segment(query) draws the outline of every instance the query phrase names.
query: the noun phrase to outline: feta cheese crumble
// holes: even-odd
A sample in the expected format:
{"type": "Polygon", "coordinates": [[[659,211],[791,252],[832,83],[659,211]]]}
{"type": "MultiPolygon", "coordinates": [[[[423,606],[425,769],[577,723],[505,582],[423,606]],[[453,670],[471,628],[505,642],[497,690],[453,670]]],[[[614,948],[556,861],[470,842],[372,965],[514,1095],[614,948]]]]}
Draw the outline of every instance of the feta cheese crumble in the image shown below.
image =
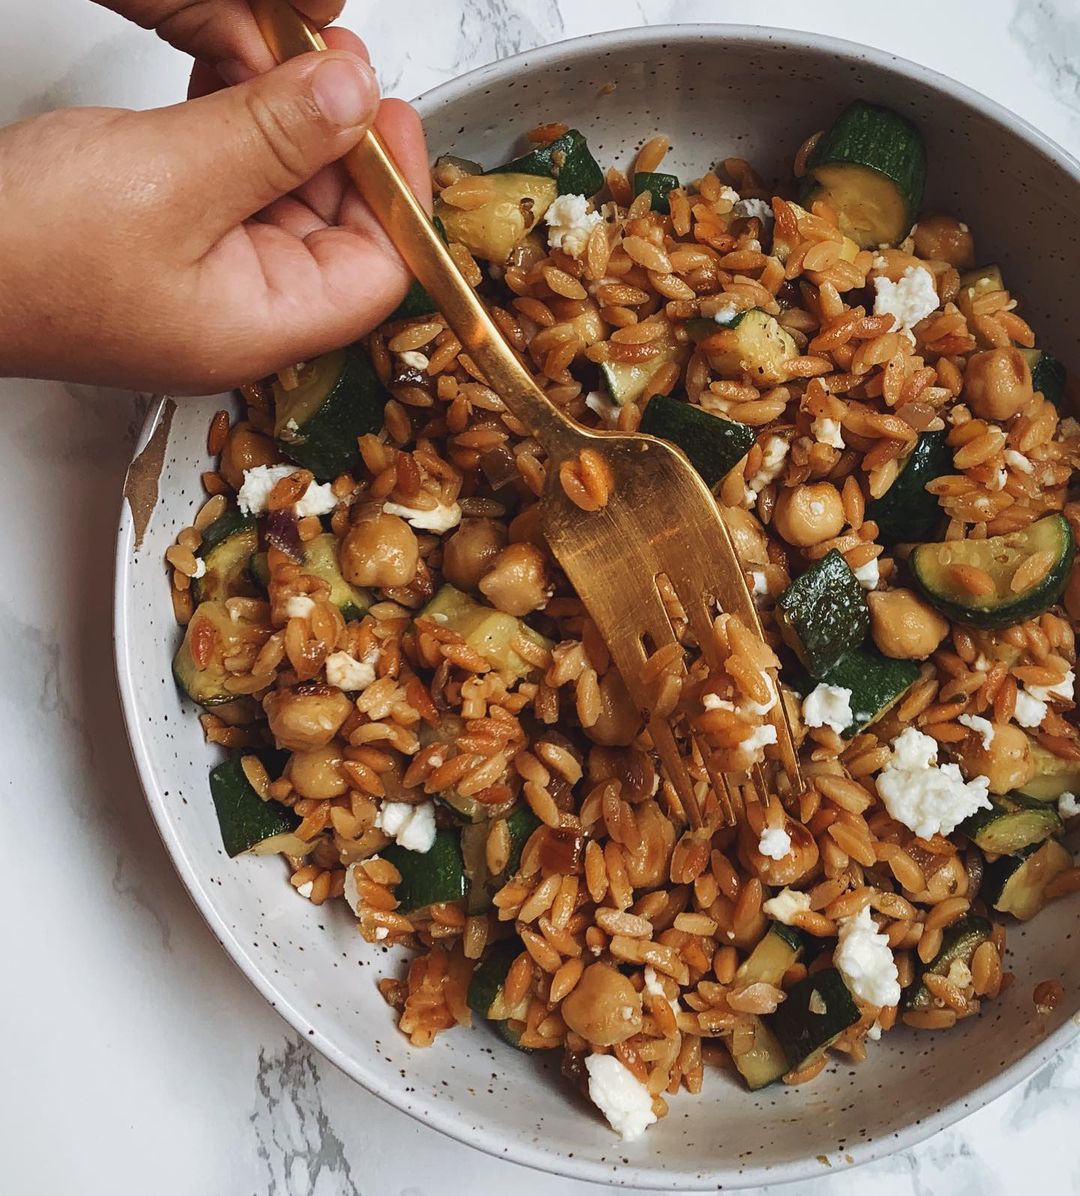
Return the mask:
{"type": "Polygon", "coordinates": [[[777,735],[776,728],[770,724],[763,724],[752,731],[751,735],[742,741],[738,746],[743,751],[754,757],[766,746],[777,743],[777,735]]]}
{"type": "Polygon", "coordinates": [[[864,590],[870,591],[876,589],[880,581],[880,569],[878,559],[874,558],[853,570],[854,576],[864,590]]]}
{"type": "Polygon", "coordinates": [[[305,898],[310,898],[313,891],[313,881],[307,881],[297,887],[297,893],[305,898]]]}
{"type": "Polygon", "coordinates": [[[457,526],[462,520],[462,511],[460,505],[456,503],[448,505],[440,503],[428,510],[417,509],[393,502],[385,502],[382,510],[388,514],[397,515],[403,518],[415,529],[434,532],[441,534],[457,526]]]}
{"type": "Polygon", "coordinates": [[[729,303],[721,306],[714,313],[712,318],[717,324],[725,327],[730,325],[739,314],[739,308],[734,304],[729,303]]]}
{"type": "Polygon", "coordinates": [[[612,1055],[592,1054],[586,1058],[585,1065],[589,1079],[589,1096],[621,1138],[627,1141],[639,1138],[656,1119],[652,1106],[652,1098],[647,1089],[622,1062],[612,1055]]]}
{"type": "Polygon", "coordinates": [[[792,843],[790,836],[784,828],[766,828],[761,834],[758,844],[758,850],[761,855],[776,860],[780,860],[786,857],[791,851],[792,843]]]}
{"type": "MultiPolygon", "coordinates": [[[[288,465],[263,465],[245,471],[242,485],[237,497],[237,504],[242,513],[257,516],[266,513],[269,496],[279,481],[297,472],[297,467],[288,465]]],[[[299,518],[311,515],[322,515],[333,511],[338,503],[330,483],[319,484],[313,481],[293,506],[293,513],[299,518]]]]}
{"type": "Polygon", "coordinates": [[[674,1014],[678,1015],[680,1008],[678,1001],[668,998],[655,970],[651,965],[647,965],[644,970],[644,987],[645,991],[666,1001],[674,1014]]]}
{"type": "Polygon", "coordinates": [[[815,440],[820,443],[834,448],[841,449],[845,447],[840,422],[829,417],[819,416],[812,421],[811,432],[815,440]]]}
{"type": "Polygon", "coordinates": [[[922,320],[939,308],[940,302],[932,274],[922,266],[911,266],[906,269],[898,282],[894,283],[885,276],[878,276],[873,280],[876,294],[874,305],[874,315],[893,315],[897,328],[908,331],[922,320]]]}
{"type": "Polygon", "coordinates": [[[832,960],[850,991],[856,996],[872,1005],[881,1007],[894,1006],[899,1002],[901,993],[896,965],[886,935],[879,932],[871,917],[869,907],[864,907],[857,915],[841,919],[837,945],[832,960]]]}
{"type": "Polygon", "coordinates": [[[402,847],[413,852],[424,853],[429,852],[435,842],[436,832],[434,802],[430,801],[418,804],[387,801],[383,805],[374,823],[402,847]]]}
{"type": "Polygon", "coordinates": [[[379,941],[386,939],[389,934],[388,928],[384,926],[375,927],[374,935],[375,939],[379,941]]]}
{"type": "Polygon", "coordinates": [[[956,763],[937,765],[938,744],[935,740],[912,727],[907,727],[892,744],[892,756],[877,778],[877,788],[889,815],[925,839],[937,833],[948,835],[965,819],[978,810],[990,807],[987,777],[978,776],[966,783],[956,763]]]}
{"type": "Polygon", "coordinates": [[[733,205],[733,215],[742,218],[758,218],[764,226],[775,220],[771,204],[767,200],[758,198],[740,198],[733,205]]]}
{"type": "Polygon", "coordinates": [[[1033,697],[1042,702],[1049,702],[1056,698],[1072,701],[1074,697],[1075,677],[1073,670],[1069,670],[1061,681],[1048,686],[1027,685],[1027,692],[1033,697]]]}
{"type": "Polygon", "coordinates": [[[803,720],[807,727],[814,728],[828,726],[839,735],[855,720],[850,703],[852,691],[844,687],[820,683],[803,700],[802,714],[803,720]]]}
{"type": "Polygon", "coordinates": [[[1033,472],[1034,466],[1032,462],[1025,455],[1014,449],[1006,449],[1003,454],[1006,465],[1015,470],[1022,473],[1029,474],[1033,472]]]}
{"type": "Polygon", "coordinates": [[[790,444],[785,438],[772,434],[766,440],[763,446],[763,453],[760,467],[747,484],[752,503],[760,492],[783,472],[785,461],[790,450],[790,444]]]}
{"type": "Polygon", "coordinates": [[[800,913],[810,911],[810,894],[788,888],[784,888],[775,896],[763,903],[762,908],[766,915],[777,921],[787,925],[793,925],[795,916],[800,913]]]}
{"type": "Polygon", "coordinates": [[[429,363],[429,358],[424,354],[416,350],[408,350],[400,353],[399,356],[402,362],[413,369],[423,372],[427,370],[429,363]]]}
{"type": "Polygon", "coordinates": [[[1014,712],[1015,721],[1021,726],[1027,728],[1038,727],[1046,717],[1048,710],[1048,703],[1021,688],[1017,690],[1014,712]]]}
{"type": "Polygon", "coordinates": [[[363,691],[375,681],[375,664],[378,658],[377,648],[360,660],[343,651],[336,651],[328,656],[325,663],[327,683],[347,693],[353,693],[363,691]]]}
{"type": "Polygon", "coordinates": [[[206,575],[206,560],[200,557],[196,559],[195,570],[191,575],[191,579],[199,579],[206,575]]]}
{"type": "Polygon", "coordinates": [[[315,602],[307,595],[294,595],[287,600],[285,607],[285,613],[290,618],[307,618],[315,608],[315,602]]]}
{"type": "Polygon", "coordinates": [[[1074,817],[1080,813],[1080,802],[1074,794],[1070,792],[1066,792],[1061,794],[1058,800],[1058,813],[1064,819],[1074,817]]]}
{"type": "Polygon", "coordinates": [[[984,749],[989,749],[993,741],[995,732],[992,722],[984,717],[968,714],[961,714],[957,721],[979,735],[984,749]]]}
{"type": "Polygon", "coordinates": [[[767,596],[769,592],[766,574],[760,570],[751,570],[752,584],[752,594],[756,597],[767,596]]]}
{"type": "Polygon", "coordinates": [[[588,200],[584,195],[566,194],[557,197],[548,208],[544,218],[548,227],[547,239],[549,247],[560,250],[572,257],[577,258],[584,252],[591,230],[604,219],[599,212],[588,210],[588,200]]]}
{"type": "Polygon", "coordinates": [[[339,501],[333,491],[331,482],[320,484],[313,481],[298,501],[294,504],[293,511],[297,518],[302,518],[308,516],[319,516],[333,512],[337,506],[339,501]]]}

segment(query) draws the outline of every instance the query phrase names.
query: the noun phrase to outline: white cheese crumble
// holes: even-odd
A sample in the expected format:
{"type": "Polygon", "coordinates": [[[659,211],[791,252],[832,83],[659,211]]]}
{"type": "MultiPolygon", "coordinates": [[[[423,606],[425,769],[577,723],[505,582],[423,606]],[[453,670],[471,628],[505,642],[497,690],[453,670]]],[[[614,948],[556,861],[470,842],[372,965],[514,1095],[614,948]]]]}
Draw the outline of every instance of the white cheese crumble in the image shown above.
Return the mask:
{"type": "Polygon", "coordinates": [[[199,579],[206,575],[206,563],[204,559],[200,557],[196,559],[195,570],[191,575],[192,579],[199,579]]]}
{"type": "Polygon", "coordinates": [[[949,411],[947,416],[948,422],[954,426],[959,426],[969,421],[973,418],[970,410],[964,403],[956,403],[949,411]]]}
{"type": "Polygon", "coordinates": [[[815,440],[822,444],[839,449],[845,448],[845,444],[842,435],[841,425],[839,421],[826,416],[818,416],[812,421],[811,432],[815,440]]]}
{"type": "Polygon", "coordinates": [[[1006,464],[1014,470],[1027,474],[1033,473],[1034,465],[1025,455],[1014,449],[1005,449],[1003,456],[1006,464]]]}
{"type": "Polygon", "coordinates": [[[409,350],[401,352],[398,356],[403,363],[418,371],[423,372],[427,370],[429,363],[429,358],[424,354],[416,350],[409,350]]]}
{"type": "Polygon", "coordinates": [[[765,746],[777,743],[777,735],[776,728],[770,724],[763,724],[753,730],[751,734],[738,745],[741,750],[747,753],[752,757],[756,757],[758,753],[762,751],[765,746]]]}
{"type": "Polygon", "coordinates": [[[364,690],[375,681],[375,666],[378,656],[377,648],[359,661],[345,651],[334,652],[328,656],[325,663],[327,683],[347,693],[359,692],[364,690]]]}
{"type": "Polygon", "coordinates": [[[986,487],[991,492],[997,492],[1003,489],[1008,479],[1008,475],[1007,470],[1003,467],[999,467],[995,472],[991,478],[986,481],[986,487]]]}
{"type": "Polygon", "coordinates": [[[613,425],[617,420],[620,406],[611,399],[609,395],[599,391],[591,391],[585,397],[585,404],[587,408],[595,413],[604,422],[613,425]]]}
{"type": "Polygon", "coordinates": [[[384,926],[375,927],[374,935],[375,939],[379,941],[386,939],[389,934],[388,928],[384,926]]]}
{"type": "Polygon", "coordinates": [[[752,584],[752,594],[756,597],[767,596],[769,592],[767,578],[765,572],[760,570],[751,570],[752,584]]]}
{"type": "Polygon", "coordinates": [[[717,308],[712,317],[717,324],[725,327],[730,325],[739,314],[739,309],[734,303],[727,303],[717,308]]]}
{"type": "Polygon", "coordinates": [[[811,903],[809,893],[784,888],[775,896],[763,903],[762,908],[765,914],[775,920],[787,925],[793,925],[797,914],[809,911],[811,903]]]}
{"type": "Polygon", "coordinates": [[[962,959],[954,959],[950,965],[947,975],[947,981],[962,990],[972,983],[972,973],[967,963],[962,959]]]}
{"type": "Polygon", "coordinates": [[[382,508],[385,513],[402,517],[414,528],[441,534],[457,526],[461,522],[462,512],[460,505],[456,503],[448,505],[440,503],[430,510],[414,509],[402,504],[387,501],[382,508]]]}
{"type": "Polygon", "coordinates": [[[854,576],[864,590],[870,591],[876,589],[880,581],[880,569],[878,559],[874,558],[853,570],[854,576]]]}
{"type": "Polygon", "coordinates": [[[786,857],[791,851],[792,843],[790,836],[784,828],[766,828],[761,834],[758,844],[758,850],[761,855],[776,860],[780,860],[786,857]]]}
{"type": "Polygon", "coordinates": [[[434,803],[430,801],[418,804],[387,801],[383,805],[374,823],[402,847],[413,852],[424,853],[429,852],[435,842],[436,832],[434,803]]]}
{"type": "Polygon", "coordinates": [[[879,1021],[875,1020],[867,1030],[867,1039],[873,1041],[879,1041],[882,1035],[882,1028],[879,1021]]]}
{"type": "Polygon", "coordinates": [[[591,230],[604,219],[599,212],[588,210],[588,200],[584,195],[566,194],[557,197],[548,208],[544,218],[548,227],[547,239],[549,247],[560,250],[572,257],[577,258],[584,252],[591,230]]]}
{"type": "Polygon", "coordinates": [[[319,516],[331,513],[338,504],[338,499],[334,493],[331,482],[320,484],[313,481],[301,497],[293,506],[294,514],[299,518],[310,516],[319,516]]]}
{"type": "Polygon", "coordinates": [[[315,608],[315,602],[307,595],[294,595],[287,600],[285,607],[285,612],[288,618],[308,618],[315,608]]]}
{"type": "MultiPolygon", "coordinates": [[[[238,506],[242,513],[257,516],[265,513],[269,496],[279,481],[297,472],[297,467],[286,465],[263,465],[245,471],[242,485],[237,497],[238,506]]],[[[333,511],[338,503],[330,483],[319,484],[313,481],[293,507],[293,513],[299,518],[311,515],[322,515],[333,511]]]]}
{"type": "Polygon", "coordinates": [[[651,965],[647,965],[644,970],[644,987],[645,991],[666,1001],[674,1014],[679,1015],[680,1007],[677,1001],[668,998],[655,970],[651,965]]]}
{"type": "Polygon", "coordinates": [[[734,205],[741,201],[741,197],[735,189],[726,184],[722,184],[720,189],[719,198],[727,201],[734,205]]]}
{"type": "Polygon", "coordinates": [[[1070,669],[1061,681],[1048,686],[1027,685],[1027,692],[1033,697],[1042,702],[1049,702],[1056,698],[1072,701],[1074,697],[1075,681],[1075,673],[1070,669]]]}
{"type": "Polygon", "coordinates": [[[874,315],[893,315],[898,329],[909,330],[939,308],[940,302],[932,274],[922,266],[907,268],[898,282],[894,283],[885,276],[879,276],[874,279],[875,294],[874,315]]]}
{"type": "Polygon", "coordinates": [[[994,738],[995,730],[992,722],[984,717],[968,714],[961,714],[957,721],[979,735],[984,749],[988,750],[991,746],[994,738]]]}
{"type": "Polygon", "coordinates": [[[762,460],[758,470],[748,482],[747,487],[753,501],[762,490],[783,472],[785,461],[791,446],[785,438],[773,434],[764,441],[762,460]]]}
{"type": "Polygon", "coordinates": [[[313,890],[313,881],[310,880],[297,887],[297,893],[305,898],[310,898],[313,890]]]}
{"type": "Polygon", "coordinates": [[[357,862],[352,864],[346,869],[343,894],[354,914],[359,917],[361,912],[361,908],[358,881],[358,877],[362,875],[361,864],[357,862]]]}
{"type": "Polygon", "coordinates": [[[1024,689],[1017,690],[1014,714],[1015,721],[1021,726],[1027,728],[1038,727],[1046,717],[1048,710],[1048,704],[1024,689]]]}
{"type": "Polygon", "coordinates": [[[889,814],[924,839],[938,833],[949,835],[960,822],[980,809],[990,807],[987,778],[979,775],[966,783],[957,764],[951,762],[937,767],[938,744],[935,740],[912,727],[907,727],[893,743],[891,758],[877,778],[877,788],[889,814]]]}
{"type": "Polygon", "coordinates": [[[852,691],[844,687],[820,683],[803,700],[802,714],[803,720],[807,727],[816,728],[827,726],[840,735],[855,719],[850,704],[852,691]]]}
{"type": "Polygon", "coordinates": [[[765,199],[754,198],[740,199],[733,204],[733,214],[742,218],[758,218],[765,226],[774,220],[774,216],[771,204],[765,199]]]}
{"type": "Polygon", "coordinates": [[[1064,819],[1074,817],[1080,813],[1080,802],[1074,794],[1070,792],[1066,792],[1061,794],[1058,800],[1058,813],[1064,819]]]}
{"type": "Polygon", "coordinates": [[[850,991],[856,996],[872,1005],[881,1007],[894,1006],[898,1003],[901,993],[896,965],[886,935],[879,932],[871,917],[869,907],[864,907],[857,915],[841,919],[837,945],[832,960],[850,991]]]}
{"type": "Polygon", "coordinates": [[[656,1119],[652,1106],[652,1098],[647,1089],[622,1062],[612,1055],[593,1054],[586,1058],[585,1065],[589,1079],[589,1096],[621,1138],[627,1141],[639,1138],[656,1119]]]}

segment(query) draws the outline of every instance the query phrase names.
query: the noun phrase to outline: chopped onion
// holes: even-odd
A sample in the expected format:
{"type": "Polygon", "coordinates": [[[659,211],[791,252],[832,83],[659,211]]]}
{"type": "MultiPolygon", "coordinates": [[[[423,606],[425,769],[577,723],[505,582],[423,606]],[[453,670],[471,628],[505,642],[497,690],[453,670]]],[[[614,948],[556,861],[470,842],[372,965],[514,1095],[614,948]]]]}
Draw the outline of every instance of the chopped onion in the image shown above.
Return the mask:
{"type": "Polygon", "coordinates": [[[512,482],[521,479],[513,452],[503,443],[483,453],[478,464],[492,488],[498,490],[512,482]]]}
{"type": "Polygon", "coordinates": [[[280,509],[268,513],[266,537],[268,544],[284,553],[298,563],[303,561],[303,550],[296,518],[290,510],[280,509]]]}

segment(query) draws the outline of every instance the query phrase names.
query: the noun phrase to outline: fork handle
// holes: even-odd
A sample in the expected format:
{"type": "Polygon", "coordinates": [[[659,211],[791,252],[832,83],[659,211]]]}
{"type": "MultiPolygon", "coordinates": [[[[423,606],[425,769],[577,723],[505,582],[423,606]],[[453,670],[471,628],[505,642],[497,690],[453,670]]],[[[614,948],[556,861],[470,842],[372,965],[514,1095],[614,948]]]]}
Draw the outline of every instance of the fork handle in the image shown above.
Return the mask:
{"type": "MultiPolygon", "coordinates": [[[[573,451],[581,442],[581,431],[548,399],[506,341],[471,286],[464,280],[429,218],[399,170],[388,149],[375,130],[370,130],[342,161],[348,173],[405,262],[435,302],[437,308],[508,409],[534,435],[551,458],[558,460],[573,451]]],[[[308,52],[326,50],[326,44],[287,0],[248,0],[268,47],[279,62],[308,52]]]]}

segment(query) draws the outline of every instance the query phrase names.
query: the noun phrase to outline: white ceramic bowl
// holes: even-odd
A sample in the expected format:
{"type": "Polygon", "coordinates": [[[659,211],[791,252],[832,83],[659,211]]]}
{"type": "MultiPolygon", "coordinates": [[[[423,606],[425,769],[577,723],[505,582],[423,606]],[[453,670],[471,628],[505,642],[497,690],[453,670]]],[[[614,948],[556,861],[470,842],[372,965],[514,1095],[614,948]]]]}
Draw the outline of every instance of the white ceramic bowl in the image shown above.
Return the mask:
{"type": "MultiPolygon", "coordinates": [[[[345,906],[316,908],[294,897],[276,860],[224,857],[205,779],[212,760],[192,708],[181,702],[168,668],[177,638],[162,563],[164,551],[198,505],[208,418],[222,398],[160,402],[143,429],[141,475],[152,482],[155,450],[164,450],[159,494],[140,546],[129,506],[121,517],[116,580],[116,637],[119,677],[132,747],[155,819],[186,886],[223,945],[265,996],[307,1039],[365,1087],[422,1121],[493,1154],[579,1178],[655,1188],[735,1187],[821,1175],[824,1163],[861,1162],[909,1145],[969,1112],[1024,1078],[1075,1034],[1080,995],[1080,957],[1068,941],[1080,928],[1080,902],[1062,903],[1029,926],[1010,928],[1011,965],[1020,980],[1004,998],[948,1034],[893,1032],[861,1067],[838,1065],[805,1089],[774,1086],[753,1096],[722,1073],[708,1073],[703,1094],[674,1098],[669,1116],[632,1145],[619,1142],[599,1117],[560,1082],[555,1063],[503,1047],[483,1026],[444,1034],[429,1050],[411,1050],[373,983],[400,966],[400,957],[362,943],[345,906]],[[1065,982],[1066,1003],[1047,1017],[1032,1014],[1031,985],[1057,975],[1065,982]]],[[[487,66],[419,99],[432,153],[448,151],[493,164],[507,159],[526,129],[544,120],[562,120],[583,129],[600,162],[622,161],[654,131],[665,131],[674,143],[665,167],[691,179],[725,156],[745,156],[769,176],[786,177],[795,147],[855,96],[881,101],[914,118],[926,136],[930,168],[928,205],[959,214],[975,229],[980,258],[1000,261],[1011,289],[1024,297],[1024,313],[1047,344],[1063,351],[1076,339],[1075,273],[1080,165],[1002,108],[949,80],[883,53],[811,35],[727,26],[682,26],[611,33],[553,46],[487,66]]]]}

